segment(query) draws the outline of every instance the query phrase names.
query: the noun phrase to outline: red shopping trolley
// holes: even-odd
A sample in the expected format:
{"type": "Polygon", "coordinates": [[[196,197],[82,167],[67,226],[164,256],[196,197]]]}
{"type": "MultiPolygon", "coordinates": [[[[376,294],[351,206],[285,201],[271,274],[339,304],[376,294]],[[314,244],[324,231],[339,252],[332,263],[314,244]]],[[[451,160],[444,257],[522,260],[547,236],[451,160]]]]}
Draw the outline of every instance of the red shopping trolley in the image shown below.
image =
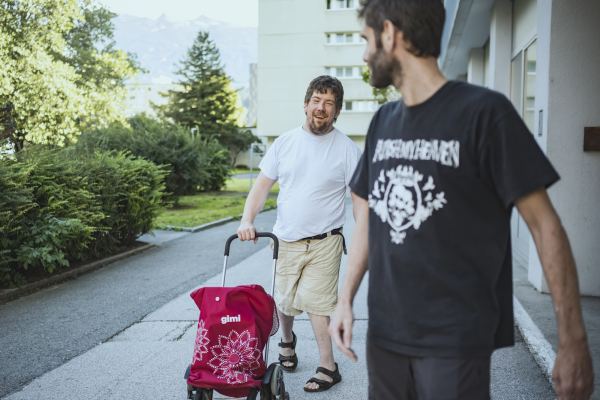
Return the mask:
{"type": "Polygon", "coordinates": [[[245,285],[233,287],[225,287],[227,264],[231,244],[238,236],[233,234],[226,241],[221,287],[202,287],[192,292],[191,296],[200,310],[192,362],[186,372],[188,398],[194,400],[212,400],[214,391],[233,397],[244,397],[249,400],[288,400],[290,396],[286,393],[283,377],[283,372],[279,363],[273,363],[267,367],[268,360],[269,338],[278,330],[278,321],[275,304],[273,298],[279,242],[276,236],[270,233],[258,232],[257,237],[270,237],[273,241],[273,275],[270,295],[259,285],[245,285]]]}

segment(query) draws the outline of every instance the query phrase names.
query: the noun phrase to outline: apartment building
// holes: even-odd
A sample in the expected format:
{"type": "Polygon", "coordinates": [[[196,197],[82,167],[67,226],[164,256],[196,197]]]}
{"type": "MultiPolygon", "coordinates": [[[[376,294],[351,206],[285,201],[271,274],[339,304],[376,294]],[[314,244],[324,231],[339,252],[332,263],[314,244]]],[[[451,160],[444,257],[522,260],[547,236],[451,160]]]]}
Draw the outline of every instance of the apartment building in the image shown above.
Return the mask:
{"type": "MultiPolygon", "coordinates": [[[[440,65],[448,78],[465,80],[500,91],[510,98],[539,144],[560,174],[562,179],[548,191],[568,233],[578,267],[581,292],[585,295],[600,296],[600,216],[598,209],[600,199],[600,46],[597,41],[600,36],[600,2],[596,0],[558,1],[543,0],[446,0],[447,22],[444,33],[440,65]]],[[[515,211],[512,221],[514,264],[526,267],[531,285],[544,292],[548,291],[534,243],[524,222],[515,211]]]]}
{"type": "Polygon", "coordinates": [[[357,18],[358,0],[259,0],[257,95],[257,134],[268,138],[269,143],[282,133],[299,125],[304,121],[303,102],[307,86],[315,76],[326,74],[339,78],[344,87],[345,93],[343,108],[336,126],[363,147],[366,133],[371,117],[379,106],[373,98],[371,87],[362,80],[364,42],[360,35],[361,25],[357,18]]]}

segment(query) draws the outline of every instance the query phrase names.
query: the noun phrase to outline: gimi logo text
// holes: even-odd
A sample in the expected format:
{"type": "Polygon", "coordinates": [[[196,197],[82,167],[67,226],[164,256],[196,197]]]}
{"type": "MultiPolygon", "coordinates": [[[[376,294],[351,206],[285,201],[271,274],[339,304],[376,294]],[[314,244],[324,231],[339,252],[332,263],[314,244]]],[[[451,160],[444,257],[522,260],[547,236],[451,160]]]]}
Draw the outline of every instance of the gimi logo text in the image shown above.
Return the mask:
{"type": "Polygon", "coordinates": [[[241,322],[241,315],[239,314],[236,316],[232,316],[228,315],[221,317],[221,324],[226,324],[232,322],[241,322]]]}

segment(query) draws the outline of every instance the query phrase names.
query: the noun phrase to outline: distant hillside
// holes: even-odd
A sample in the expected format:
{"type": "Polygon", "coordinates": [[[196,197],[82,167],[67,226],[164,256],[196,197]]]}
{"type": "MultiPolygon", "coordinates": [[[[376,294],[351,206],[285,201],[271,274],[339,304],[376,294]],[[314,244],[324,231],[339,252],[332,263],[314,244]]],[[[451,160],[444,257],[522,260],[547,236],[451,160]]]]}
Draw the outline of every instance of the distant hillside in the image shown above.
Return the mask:
{"type": "Polygon", "coordinates": [[[141,82],[166,84],[176,80],[175,72],[178,64],[183,58],[200,30],[207,30],[219,49],[226,71],[233,79],[237,87],[247,87],[249,80],[249,64],[257,61],[257,28],[238,27],[222,22],[203,17],[183,22],[170,21],[164,16],[154,19],[143,18],[126,15],[120,15],[114,19],[115,29],[115,39],[119,48],[136,54],[141,64],[148,72],[138,80],[141,82]]]}

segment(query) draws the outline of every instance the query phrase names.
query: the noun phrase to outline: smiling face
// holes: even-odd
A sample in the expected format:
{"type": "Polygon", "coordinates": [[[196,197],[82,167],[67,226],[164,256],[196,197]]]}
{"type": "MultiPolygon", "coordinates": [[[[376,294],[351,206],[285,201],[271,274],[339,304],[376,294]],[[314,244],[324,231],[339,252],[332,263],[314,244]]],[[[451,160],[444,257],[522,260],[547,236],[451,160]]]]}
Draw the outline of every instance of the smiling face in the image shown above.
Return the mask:
{"type": "Polygon", "coordinates": [[[339,110],[336,109],[336,98],[333,92],[328,88],[323,94],[318,91],[314,91],[308,101],[304,105],[304,109],[306,116],[305,128],[318,135],[326,134],[333,130],[333,123],[339,114],[339,110]]]}

